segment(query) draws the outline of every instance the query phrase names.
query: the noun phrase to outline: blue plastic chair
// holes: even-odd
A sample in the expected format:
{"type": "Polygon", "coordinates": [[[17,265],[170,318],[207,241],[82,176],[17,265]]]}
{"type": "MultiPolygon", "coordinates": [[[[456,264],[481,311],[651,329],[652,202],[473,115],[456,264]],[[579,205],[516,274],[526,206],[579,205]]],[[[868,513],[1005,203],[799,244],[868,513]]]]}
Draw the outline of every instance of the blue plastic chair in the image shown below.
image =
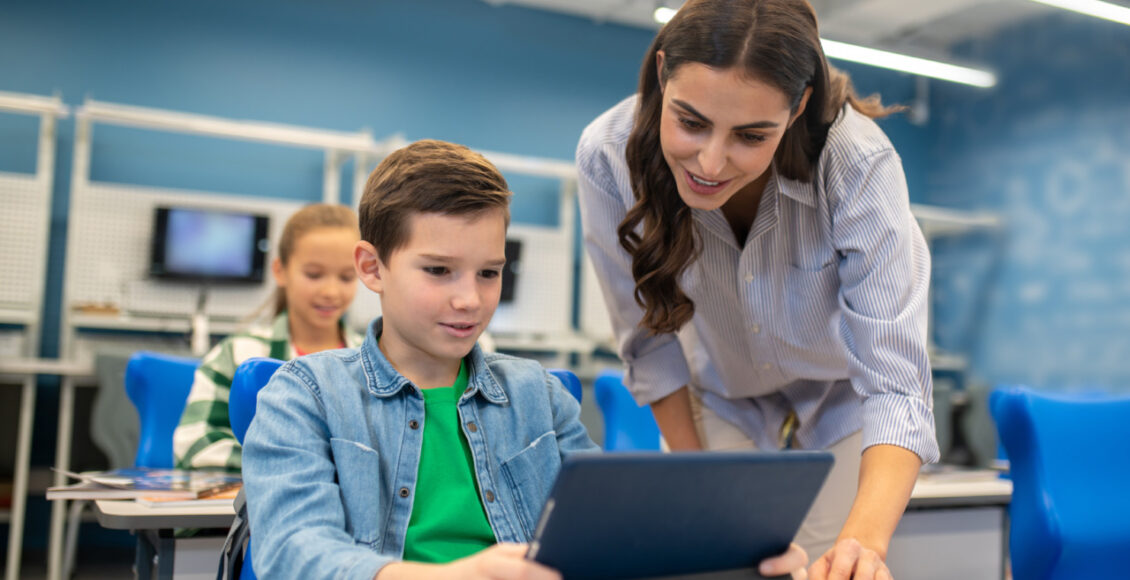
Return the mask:
{"type": "MultiPolygon", "coordinates": [[[[138,351],[131,356],[127,363],[124,379],[124,387],[139,416],[139,439],[134,462],[135,467],[170,469],[174,467],[173,434],[179,423],[191,389],[195,372],[200,360],[149,351],[138,351]]],[[[61,577],[69,578],[73,571],[82,512],[88,501],[74,501],[69,507],[65,534],[61,577]]]]}
{"type": "Polygon", "coordinates": [[[195,371],[200,361],[196,359],[140,350],[129,359],[125,373],[125,391],[138,412],[140,427],[139,441],[135,462],[136,467],[165,468],[174,468],[173,434],[180,421],[193,381],[195,371]]]}
{"type": "Polygon", "coordinates": [[[580,379],[571,370],[552,368],[547,371],[557,377],[563,383],[566,388],[576,399],[578,403],[582,402],[583,393],[580,379]]]}
{"type": "Polygon", "coordinates": [[[660,451],[660,431],[649,406],[638,406],[622,382],[623,372],[615,370],[605,370],[600,373],[594,383],[596,403],[602,414],[604,422],[604,451],[660,451]]]}
{"type": "Polygon", "coordinates": [[[1120,556],[1130,544],[1130,502],[1127,498],[1127,483],[1130,479],[1130,452],[1125,444],[1130,440],[1130,397],[1096,399],[1094,395],[1074,396],[1039,394],[1022,386],[995,390],[989,397],[990,410],[1009,460],[1013,491],[1010,507],[1010,555],[1014,576],[1019,579],[1113,578],[1126,576],[1126,565],[1120,556]]]}
{"type": "MultiPolygon", "coordinates": [[[[246,360],[238,366],[234,374],[229,395],[229,419],[235,436],[241,445],[255,413],[258,393],[267,383],[284,361],[265,357],[253,357],[246,360]]],[[[249,536],[239,574],[240,580],[256,580],[252,562],[252,541],[249,536]]]]}

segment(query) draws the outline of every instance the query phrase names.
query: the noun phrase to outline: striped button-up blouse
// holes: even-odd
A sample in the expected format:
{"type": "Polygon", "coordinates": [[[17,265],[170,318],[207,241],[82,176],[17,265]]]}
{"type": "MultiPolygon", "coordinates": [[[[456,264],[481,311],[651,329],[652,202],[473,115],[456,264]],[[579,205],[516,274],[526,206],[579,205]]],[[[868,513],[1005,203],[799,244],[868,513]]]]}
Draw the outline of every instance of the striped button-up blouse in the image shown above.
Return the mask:
{"type": "Polygon", "coordinates": [[[932,409],[932,379],[927,350],[927,305],[931,261],[922,233],[911,213],[901,161],[887,137],[872,120],[846,105],[831,128],[811,184],[773,176],[763,193],[757,215],[744,244],[739,244],[721,211],[693,211],[702,253],[681,278],[681,287],[696,305],[694,319],[675,334],[653,335],[638,326],[643,311],[635,302],[630,258],[620,245],[616,230],[634,201],[624,152],[637,104],[633,95],[600,116],[585,129],[577,149],[580,202],[586,248],[598,275],[617,340],[618,353],[627,365],[626,383],[639,403],[649,404],[689,384],[712,411],[741,428],[761,449],[776,449],[778,430],[791,409],[801,419],[795,441],[802,448],[824,448],[862,428],[864,446],[891,444],[906,448],[928,462],[938,458],[932,409]]]}

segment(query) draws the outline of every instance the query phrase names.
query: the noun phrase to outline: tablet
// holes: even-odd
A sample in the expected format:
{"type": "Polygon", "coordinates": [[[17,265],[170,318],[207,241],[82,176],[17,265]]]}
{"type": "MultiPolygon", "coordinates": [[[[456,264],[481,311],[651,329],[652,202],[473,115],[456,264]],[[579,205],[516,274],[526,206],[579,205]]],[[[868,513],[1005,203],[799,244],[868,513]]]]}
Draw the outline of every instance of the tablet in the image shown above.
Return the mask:
{"type": "Polygon", "coordinates": [[[606,580],[691,575],[701,573],[742,569],[745,578],[760,578],[755,571],[761,560],[784,552],[800,527],[834,460],[830,453],[819,451],[750,452],[618,453],[574,456],[566,459],[542,511],[527,557],[560,571],[564,579],[606,580]]]}

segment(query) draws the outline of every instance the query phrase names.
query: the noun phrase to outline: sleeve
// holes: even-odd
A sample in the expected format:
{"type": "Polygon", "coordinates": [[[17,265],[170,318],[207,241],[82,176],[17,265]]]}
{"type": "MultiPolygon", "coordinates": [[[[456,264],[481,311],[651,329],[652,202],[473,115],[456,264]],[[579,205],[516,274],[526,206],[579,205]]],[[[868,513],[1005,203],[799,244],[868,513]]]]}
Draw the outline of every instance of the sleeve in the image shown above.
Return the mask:
{"type": "Polygon", "coordinates": [[[621,149],[591,136],[591,126],[582,137],[577,149],[578,193],[586,250],[596,272],[616,339],[618,355],[626,365],[625,383],[639,404],[649,404],[670,394],[690,382],[690,372],[680,344],[674,334],[653,335],[639,326],[644,310],[635,302],[635,282],[631,272],[631,258],[620,244],[617,229],[627,213],[624,198],[632,199],[630,192],[620,192],[617,183],[628,183],[627,172],[621,149]]]}
{"type": "Polygon", "coordinates": [[[173,448],[176,467],[184,469],[221,467],[239,471],[241,464],[241,449],[231,429],[228,408],[230,389],[236,365],[233,352],[233,337],[222,341],[207,354],[194,374],[194,380],[180,422],[173,434],[173,448]]]}
{"type": "Polygon", "coordinates": [[[886,147],[850,165],[831,170],[828,185],[833,244],[841,257],[838,270],[841,282],[839,301],[843,316],[839,330],[846,346],[851,384],[863,399],[863,445],[892,444],[915,452],[925,463],[938,460],[932,405],[932,377],[927,348],[928,293],[931,263],[924,237],[910,210],[907,187],[900,160],[893,148],[886,147]]]}
{"type": "Polygon", "coordinates": [[[260,393],[254,421],[245,438],[245,460],[243,471],[251,533],[254,540],[254,569],[260,578],[345,578],[371,580],[383,566],[395,559],[375,553],[367,546],[357,544],[346,530],[345,512],[323,407],[308,382],[295,371],[291,363],[278,371],[260,393]]]}

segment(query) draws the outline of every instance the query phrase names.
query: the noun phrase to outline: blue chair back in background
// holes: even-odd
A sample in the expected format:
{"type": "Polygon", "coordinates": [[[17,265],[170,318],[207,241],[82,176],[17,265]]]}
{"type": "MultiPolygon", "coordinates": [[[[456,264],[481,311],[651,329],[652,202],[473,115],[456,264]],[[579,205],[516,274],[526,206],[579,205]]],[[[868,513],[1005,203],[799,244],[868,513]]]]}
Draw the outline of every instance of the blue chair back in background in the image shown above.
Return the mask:
{"type": "MultiPolygon", "coordinates": [[[[240,364],[234,373],[229,398],[229,419],[235,436],[241,445],[256,411],[258,393],[268,382],[284,361],[265,357],[252,357],[240,364]]],[[[251,540],[249,536],[239,573],[240,580],[256,580],[252,562],[252,551],[251,540]]]]}
{"type": "Polygon", "coordinates": [[[1013,490],[1010,508],[1010,553],[1014,576],[1019,579],[1110,578],[1127,576],[1126,565],[1120,556],[1130,545],[1130,501],[1127,494],[1130,466],[1130,397],[1097,399],[1094,395],[1074,396],[1040,394],[1021,386],[995,390],[990,396],[990,410],[1009,461],[1013,490]]]}
{"type": "Polygon", "coordinates": [[[180,421],[193,381],[195,371],[200,361],[196,359],[140,350],[129,359],[125,373],[125,391],[138,412],[140,427],[139,441],[135,462],[137,467],[168,468],[174,467],[173,434],[180,421]]]}
{"type": "Polygon", "coordinates": [[[617,370],[604,370],[596,378],[594,385],[596,403],[602,414],[604,422],[604,451],[641,451],[660,450],[660,431],[649,406],[638,406],[622,381],[623,373],[617,370]]]}
{"type": "Polygon", "coordinates": [[[566,388],[576,399],[578,403],[582,402],[583,393],[581,383],[576,374],[569,370],[565,369],[552,368],[547,371],[557,377],[563,383],[566,388]]]}
{"type": "Polygon", "coordinates": [[[241,444],[255,413],[258,393],[267,383],[271,377],[284,362],[280,360],[266,357],[253,357],[246,360],[238,366],[233,377],[229,398],[229,418],[234,435],[241,444]]]}

